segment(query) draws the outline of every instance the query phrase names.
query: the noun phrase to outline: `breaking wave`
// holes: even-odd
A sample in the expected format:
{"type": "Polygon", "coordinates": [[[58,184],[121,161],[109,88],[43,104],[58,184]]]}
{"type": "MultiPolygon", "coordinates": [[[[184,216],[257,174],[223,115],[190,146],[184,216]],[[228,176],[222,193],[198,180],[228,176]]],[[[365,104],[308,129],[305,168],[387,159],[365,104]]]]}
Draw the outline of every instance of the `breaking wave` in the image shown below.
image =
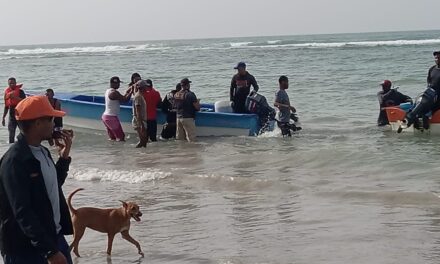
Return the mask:
{"type": "Polygon", "coordinates": [[[300,43],[296,41],[289,40],[283,41],[279,40],[269,41],[259,43],[249,42],[243,42],[231,43],[231,48],[281,48],[285,47],[308,48],[333,48],[356,47],[367,47],[390,46],[422,45],[440,44],[440,39],[424,39],[422,40],[396,40],[374,41],[361,41],[339,42],[314,42],[300,43]]]}
{"type": "Polygon", "coordinates": [[[224,49],[247,48],[319,48],[323,49],[328,48],[364,47],[392,46],[421,45],[440,44],[440,38],[438,39],[403,40],[367,41],[335,42],[307,42],[303,43],[293,40],[267,40],[252,42],[249,41],[245,42],[215,43],[205,43],[201,45],[195,46],[188,45],[180,46],[178,44],[169,46],[160,44],[123,45],[116,45],[79,47],[61,47],[45,48],[41,47],[21,49],[13,48],[6,50],[0,50],[1,60],[16,59],[38,56],[50,57],[51,56],[64,56],[67,54],[88,54],[92,53],[99,54],[125,53],[130,52],[153,51],[165,51],[170,49],[195,50],[224,49]]]}
{"type": "Polygon", "coordinates": [[[172,174],[168,172],[163,172],[156,169],[123,171],[124,170],[105,170],[94,168],[87,169],[71,169],[69,172],[70,177],[72,177],[76,180],[83,181],[90,181],[113,182],[138,183],[148,182],[153,181],[164,179],[171,176],[172,174]]]}
{"type": "Polygon", "coordinates": [[[0,51],[0,55],[4,55],[8,56],[15,55],[27,55],[50,54],[73,53],[102,53],[125,52],[136,51],[159,50],[165,50],[170,48],[168,47],[164,47],[147,44],[142,45],[134,45],[120,46],[116,45],[91,47],[80,47],[58,48],[46,48],[24,49],[10,49],[6,51],[0,51]]]}
{"type": "Polygon", "coordinates": [[[231,45],[229,46],[234,47],[244,47],[248,46],[254,42],[233,42],[229,44],[231,45]]]}

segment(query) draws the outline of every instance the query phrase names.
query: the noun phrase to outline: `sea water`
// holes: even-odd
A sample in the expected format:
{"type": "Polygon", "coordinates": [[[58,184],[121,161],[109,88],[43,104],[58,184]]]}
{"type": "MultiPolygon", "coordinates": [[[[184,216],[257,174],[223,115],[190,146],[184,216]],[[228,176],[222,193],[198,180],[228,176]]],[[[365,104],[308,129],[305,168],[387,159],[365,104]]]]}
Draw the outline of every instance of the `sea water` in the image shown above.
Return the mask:
{"type": "MultiPolygon", "coordinates": [[[[139,258],[136,248],[118,235],[114,241],[112,258],[106,256],[107,235],[90,230],[86,231],[79,248],[82,258],[75,258],[75,263],[304,263],[409,263],[440,263],[440,166],[440,137],[400,135],[377,128],[378,104],[376,94],[383,79],[391,79],[401,92],[414,97],[425,89],[428,68],[434,64],[432,51],[440,49],[440,31],[265,37],[222,39],[73,44],[0,47],[0,80],[6,88],[8,77],[15,76],[26,91],[39,93],[48,88],[82,94],[103,95],[111,77],[117,75],[127,84],[133,71],[150,78],[163,97],[181,78],[188,77],[193,81],[191,88],[204,103],[229,99],[229,86],[236,62],[245,61],[260,85],[260,92],[272,103],[280,74],[290,77],[289,96],[299,115],[304,130],[289,138],[282,138],[278,133],[257,137],[200,138],[196,144],[172,141],[152,143],[145,149],[135,149],[136,139],[133,135],[124,143],[109,143],[104,132],[76,129],[72,156],[73,160],[64,189],[66,194],[79,187],[86,188],[73,197],[73,206],[118,207],[121,200],[136,201],[144,214],[141,222],[132,222],[130,233],[141,245],[146,258],[139,258]]],[[[7,128],[0,130],[0,152],[7,151],[7,128]]]]}

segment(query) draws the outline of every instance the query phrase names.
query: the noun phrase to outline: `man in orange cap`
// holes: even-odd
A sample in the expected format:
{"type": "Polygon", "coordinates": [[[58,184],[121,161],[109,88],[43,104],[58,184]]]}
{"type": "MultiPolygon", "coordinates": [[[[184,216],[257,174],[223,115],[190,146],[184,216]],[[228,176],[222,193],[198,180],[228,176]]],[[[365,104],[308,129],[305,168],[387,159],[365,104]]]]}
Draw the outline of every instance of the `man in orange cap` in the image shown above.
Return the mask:
{"type": "Polygon", "coordinates": [[[59,154],[59,159],[55,165],[48,149],[42,146],[41,142],[52,138],[54,123],[52,119],[66,115],[63,111],[54,110],[46,96],[31,96],[19,102],[15,109],[15,116],[21,132],[16,141],[2,157],[0,165],[0,224],[0,250],[5,264],[14,263],[38,263],[61,264],[72,263],[69,248],[64,237],[73,233],[72,225],[69,210],[61,187],[65,181],[71,160],[70,155],[73,133],[65,130],[61,131],[61,138],[55,140],[59,154]]]}

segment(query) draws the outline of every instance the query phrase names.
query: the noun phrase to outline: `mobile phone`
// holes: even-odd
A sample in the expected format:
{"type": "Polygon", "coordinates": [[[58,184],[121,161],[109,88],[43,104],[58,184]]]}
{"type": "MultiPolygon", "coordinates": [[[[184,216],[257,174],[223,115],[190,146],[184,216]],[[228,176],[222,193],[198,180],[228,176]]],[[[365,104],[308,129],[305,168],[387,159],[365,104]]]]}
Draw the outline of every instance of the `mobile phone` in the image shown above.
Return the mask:
{"type": "Polygon", "coordinates": [[[53,131],[52,136],[53,139],[57,139],[61,138],[62,135],[61,130],[62,132],[62,128],[58,127],[55,127],[53,131]]]}

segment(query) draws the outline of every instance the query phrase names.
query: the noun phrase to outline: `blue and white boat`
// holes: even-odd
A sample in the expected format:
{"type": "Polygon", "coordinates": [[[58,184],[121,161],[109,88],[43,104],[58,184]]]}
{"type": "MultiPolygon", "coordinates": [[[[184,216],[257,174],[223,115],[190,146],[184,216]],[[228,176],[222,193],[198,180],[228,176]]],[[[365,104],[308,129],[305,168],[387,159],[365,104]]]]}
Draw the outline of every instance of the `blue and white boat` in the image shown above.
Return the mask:
{"type": "MultiPolygon", "coordinates": [[[[215,112],[214,104],[201,104],[202,110],[196,114],[196,127],[198,136],[256,136],[259,130],[259,120],[256,114],[242,114],[215,112]]],[[[56,94],[56,98],[61,101],[61,108],[68,114],[64,118],[63,123],[68,126],[98,130],[106,130],[101,120],[102,114],[105,108],[105,100],[103,96],[78,95],[60,92],[56,94]]],[[[132,115],[132,103],[129,102],[125,104],[121,104],[121,109],[119,117],[122,124],[123,128],[126,133],[135,133],[131,125],[132,115]]],[[[162,126],[166,121],[166,115],[158,108],[157,122],[158,120],[158,133],[160,133],[162,126]]]]}

